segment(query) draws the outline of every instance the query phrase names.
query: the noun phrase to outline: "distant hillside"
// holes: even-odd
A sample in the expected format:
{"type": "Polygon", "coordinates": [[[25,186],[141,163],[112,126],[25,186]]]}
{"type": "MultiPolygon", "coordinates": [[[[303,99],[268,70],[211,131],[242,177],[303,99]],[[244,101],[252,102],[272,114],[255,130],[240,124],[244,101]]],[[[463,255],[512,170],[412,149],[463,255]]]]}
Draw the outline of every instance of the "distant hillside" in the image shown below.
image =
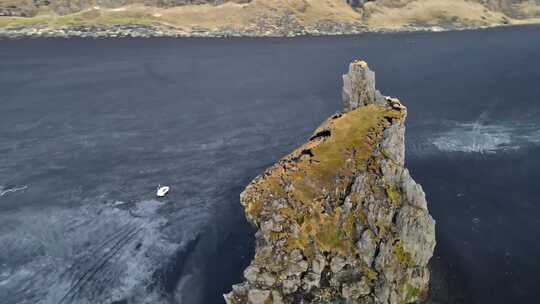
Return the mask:
{"type": "MultiPolygon", "coordinates": [[[[27,17],[34,16],[41,11],[46,11],[62,15],[79,12],[83,10],[99,6],[105,8],[117,8],[130,5],[137,4],[145,5],[151,7],[166,8],[189,5],[208,4],[218,5],[227,1],[223,0],[0,0],[0,15],[9,16],[22,16],[27,17]]],[[[235,2],[249,2],[249,0],[240,0],[235,2]]]]}
{"type": "Polygon", "coordinates": [[[145,27],[149,36],[154,32],[169,35],[189,36],[198,34],[204,36],[288,36],[304,34],[343,34],[367,31],[393,31],[426,29],[430,30],[473,28],[512,24],[535,23],[540,22],[540,0],[321,0],[236,0],[232,1],[220,0],[0,0],[0,30],[9,33],[54,35],[73,28],[98,28],[102,31],[112,28],[126,26],[145,27]]]}

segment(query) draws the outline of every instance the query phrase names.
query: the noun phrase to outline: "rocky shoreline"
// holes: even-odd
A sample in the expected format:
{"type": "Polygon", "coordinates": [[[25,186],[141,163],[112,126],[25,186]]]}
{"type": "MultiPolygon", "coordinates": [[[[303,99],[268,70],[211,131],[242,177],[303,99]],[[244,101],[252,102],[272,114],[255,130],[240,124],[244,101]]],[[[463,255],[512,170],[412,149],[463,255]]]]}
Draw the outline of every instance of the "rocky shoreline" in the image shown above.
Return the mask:
{"type": "Polygon", "coordinates": [[[41,38],[92,38],[96,39],[111,38],[143,38],[166,37],[170,38],[191,37],[205,37],[209,38],[230,37],[283,37],[351,35],[365,33],[423,32],[438,32],[483,29],[510,25],[504,25],[475,27],[411,26],[395,29],[371,29],[363,25],[347,24],[322,24],[315,28],[291,27],[275,27],[257,26],[241,30],[226,28],[211,30],[203,28],[194,28],[188,31],[178,29],[170,27],[159,26],[123,25],[105,27],[95,26],[79,26],[60,28],[51,28],[39,26],[16,28],[0,28],[0,39],[41,38]]]}
{"type": "Polygon", "coordinates": [[[301,0],[199,0],[195,1],[177,0],[137,0],[127,1],[111,0],[94,2],[90,1],[41,0],[27,1],[0,0],[0,38],[71,37],[94,38],[143,37],[279,37],[349,35],[372,32],[432,32],[480,29],[492,27],[540,23],[540,3],[527,0],[467,0],[451,1],[429,0],[400,0],[384,1],[352,0],[337,2],[330,0],[307,1],[301,0]]]}

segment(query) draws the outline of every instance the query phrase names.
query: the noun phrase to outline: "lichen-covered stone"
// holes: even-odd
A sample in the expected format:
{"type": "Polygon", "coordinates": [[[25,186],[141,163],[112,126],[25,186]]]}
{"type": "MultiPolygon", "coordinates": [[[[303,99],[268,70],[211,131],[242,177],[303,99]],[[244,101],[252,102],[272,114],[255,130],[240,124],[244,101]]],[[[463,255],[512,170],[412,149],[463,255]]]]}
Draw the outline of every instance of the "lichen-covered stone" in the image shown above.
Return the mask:
{"type": "Polygon", "coordinates": [[[357,61],[349,66],[349,72],[343,76],[343,86],[342,95],[345,111],[350,111],[355,108],[369,104],[374,103],[378,95],[375,86],[375,73],[368,69],[366,61],[357,61]]]}
{"type": "Polygon", "coordinates": [[[367,295],[371,294],[371,289],[368,281],[365,276],[361,280],[343,284],[342,291],[342,297],[349,300],[353,303],[356,303],[358,299],[367,295]]]}
{"type": "Polygon", "coordinates": [[[357,244],[359,255],[366,265],[371,266],[374,260],[377,247],[377,240],[373,232],[369,229],[365,229],[362,234],[357,244]]]}
{"type": "Polygon", "coordinates": [[[270,297],[271,292],[269,290],[251,289],[250,289],[248,293],[248,302],[252,304],[266,304],[268,300],[270,297]]]}
{"type": "Polygon", "coordinates": [[[225,296],[227,303],[411,303],[420,301],[426,294],[429,280],[428,263],[435,245],[435,224],[428,212],[425,194],[404,167],[404,139],[407,110],[396,98],[383,97],[375,88],[374,74],[364,61],[351,63],[348,74],[344,76],[343,94],[346,112],[331,117],[318,128],[308,142],[274,165],[248,185],[241,195],[241,202],[245,209],[248,220],[257,228],[255,257],[244,273],[246,281],[233,287],[233,291],[225,296]]]}

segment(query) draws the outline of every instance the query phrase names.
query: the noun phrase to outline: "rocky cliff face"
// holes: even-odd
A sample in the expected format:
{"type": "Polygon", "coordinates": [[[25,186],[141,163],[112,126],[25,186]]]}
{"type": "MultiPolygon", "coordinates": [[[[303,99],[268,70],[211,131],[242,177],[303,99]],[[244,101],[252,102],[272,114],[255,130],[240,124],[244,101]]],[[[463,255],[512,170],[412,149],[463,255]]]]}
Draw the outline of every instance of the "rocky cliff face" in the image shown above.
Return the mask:
{"type": "Polygon", "coordinates": [[[425,196],[420,185],[416,184],[404,166],[404,141],[406,109],[397,99],[382,96],[375,88],[375,78],[365,62],[359,61],[350,65],[348,74],[344,75],[343,97],[346,113],[333,115],[318,128],[308,142],[281,160],[250,183],[240,196],[249,221],[257,228],[255,257],[244,273],[245,282],[237,285],[225,297],[228,304],[307,303],[413,303],[422,300],[427,293],[429,277],[428,262],[432,256],[435,244],[435,224],[428,212],[425,196]]]}

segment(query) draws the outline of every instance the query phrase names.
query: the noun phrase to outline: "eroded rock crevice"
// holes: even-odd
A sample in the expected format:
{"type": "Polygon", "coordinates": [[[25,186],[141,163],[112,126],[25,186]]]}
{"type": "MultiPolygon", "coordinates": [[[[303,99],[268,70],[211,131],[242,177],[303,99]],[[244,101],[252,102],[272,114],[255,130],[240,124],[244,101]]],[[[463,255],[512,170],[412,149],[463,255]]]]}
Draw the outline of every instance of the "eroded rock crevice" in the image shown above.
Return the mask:
{"type": "Polygon", "coordinates": [[[375,88],[375,75],[362,60],[350,64],[349,73],[344,76],[343,98],[345,111],[328,119],[315,132],[308,142],[280,161],[250,183],[241,195],[241,202],[245,209],[248,220],[257,228],[255,257],[244,273],[245,281],[235,286],[225,298],[228,304],[309,303],[419,303],[427,293],[429,274],[427,265],[435,247],[435,224],[428,211],[425,196],[420,185],[416,184],[404,166],[404,141],[407,110],[397,99],[383,96],[375,88]]]}

